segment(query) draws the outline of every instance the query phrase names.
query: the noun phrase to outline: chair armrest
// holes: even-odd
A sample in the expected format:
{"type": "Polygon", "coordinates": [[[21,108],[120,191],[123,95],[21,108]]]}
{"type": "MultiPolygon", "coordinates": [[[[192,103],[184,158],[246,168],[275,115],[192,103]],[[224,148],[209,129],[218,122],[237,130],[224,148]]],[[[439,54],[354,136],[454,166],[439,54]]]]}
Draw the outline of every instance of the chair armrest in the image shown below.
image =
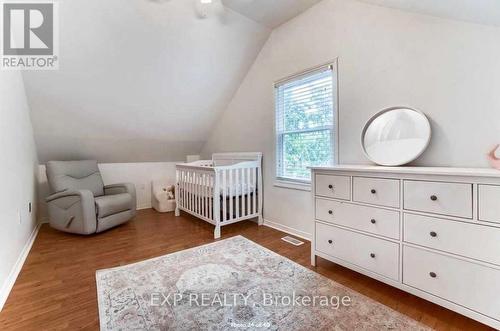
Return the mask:
{"type": "Polygon", "coordinates": [[[104,191],[105,195],[111,195],[123,193],[129,193],[134,195],[135,197],[135,188],[134,184],[130,183],[120,183],[116,184],[104,185],[104,191]]]}
{"type": "Polygon", "coordinates": [[[95,200],[92,191],[88,190],[67,190],[53,194],[46,198],[49,215],[49,220],[52,227],[64,231],[83,234],[90,234],[96,232],[97,226],[95,200]]]}
{"type": "Polygon", "coordinates": [[[135,214],[137,202],[136,199],[136,192],[135,185],[131,183],[120,183],[116,184],[104,185],[104,191],[105,195],[112,195],[116,194],[127,193],[131,194],[132,198],[132,204],[131,209],[135,214]]]}
{"type": "Polygon", "coordinates": [[[46,200],[47,203],[63,198],[72,197],[78,197],[82,199],[83,200],[89,200],[93,201],[94,199],[93,193],[89,190],[67,190],[63,191],[57,192],[47,197],[46,200]]]}

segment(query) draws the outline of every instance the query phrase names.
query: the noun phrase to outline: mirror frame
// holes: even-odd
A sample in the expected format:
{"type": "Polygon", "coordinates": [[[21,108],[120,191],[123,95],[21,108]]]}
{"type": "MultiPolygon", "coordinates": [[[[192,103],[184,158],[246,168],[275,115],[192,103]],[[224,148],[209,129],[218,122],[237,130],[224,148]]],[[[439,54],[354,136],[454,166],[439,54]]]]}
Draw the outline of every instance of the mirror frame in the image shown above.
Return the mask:
{"type": "Polygon", "coordinates": [[[422,112],[416,109],[410,107],[404,106],[395,106],[393,107],[386,108],[374,114],[366,123],[363,128],[361,135],[361,144],[362,150],[365,156],[372,162],[378,165],[387,166],[399,166],[407,164],[415,160],[423,154],[429,145],[431,140],[432,134],[432,129],[428,117],[422,112]],[[420,115],[424,118],[426,123],[429,130],[429,135],[425,144],[425,145],[419,153],[413,157],[407,160],[397,163],[392,164],[388,163],[384,163],[373,160],[371,156],[367,153],[364,142],[365,135],[368,128],[375,119],[384,114],[391,111],[395,110],[397,109],[404,109],[408,110],[413,111],[420,115]]]}

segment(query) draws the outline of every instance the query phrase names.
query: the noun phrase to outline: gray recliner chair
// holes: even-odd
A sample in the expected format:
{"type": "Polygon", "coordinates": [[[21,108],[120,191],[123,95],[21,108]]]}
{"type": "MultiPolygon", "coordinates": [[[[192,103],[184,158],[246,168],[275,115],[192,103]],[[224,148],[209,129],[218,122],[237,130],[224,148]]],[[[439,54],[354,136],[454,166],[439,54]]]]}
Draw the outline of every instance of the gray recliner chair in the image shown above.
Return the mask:
{"type": "Polygon", "coordinates": [[[136,195],[134,185],[129,183],[115,184],[104,186],[96,161],[91,160],[83,161],[49,161],[46,165],[46,171],[51,194],[47,199],[50,226],[61,231],[79,234],[91,234],[101,232],[128,221],[136,215],[136,195]]]}

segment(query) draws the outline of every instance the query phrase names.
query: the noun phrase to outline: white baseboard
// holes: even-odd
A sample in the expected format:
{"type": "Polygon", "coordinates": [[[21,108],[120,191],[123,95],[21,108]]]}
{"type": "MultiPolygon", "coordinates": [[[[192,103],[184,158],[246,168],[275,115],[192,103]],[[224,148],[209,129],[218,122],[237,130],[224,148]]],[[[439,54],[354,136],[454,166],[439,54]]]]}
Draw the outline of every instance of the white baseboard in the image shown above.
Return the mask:
{"type": "Polygon", "coordinates": [[[150,205],[145,205],[137,206],[136,209],[137,210],[151,209],[152,207],[152,205],[148,204],[150,205]]]}
{"type": "Polygon", "coordinates": [[[310,241],[311,239],[311,234],[300,230],[295,229],[291,227],[286,226],[279,223],[264,219],[264,225],[272,228],[303,239],[310,241]]]}
{"type": "Polygon", "coordinates": [[[30,235],[17,260],[5,282],[3,286],[0,291],[0,311],[2,310],[5,303],[12,289],[25,261],[36,238],[42,223],[39,222],[35,227],[30,235]]]}
{"type": "Polygon", "coordinates": [[[38,221],[39,225],[49,223],[49,218],[47,217],[41,217],[38,221]]]}

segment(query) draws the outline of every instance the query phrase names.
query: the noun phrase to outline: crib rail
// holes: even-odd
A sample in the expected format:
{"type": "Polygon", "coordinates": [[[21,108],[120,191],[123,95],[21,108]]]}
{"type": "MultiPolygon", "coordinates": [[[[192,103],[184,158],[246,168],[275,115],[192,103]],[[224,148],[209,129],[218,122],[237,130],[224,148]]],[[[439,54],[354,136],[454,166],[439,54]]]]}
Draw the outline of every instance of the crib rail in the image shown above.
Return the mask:
{"type": "Polygon", "coordinates": [[[200,168],[196,167],[177,167],[177,181],[176,200],[178,208],[215,225],[215,222],[213,206],[213,194],[215,183],[215,170],[204,167],[200,168]]]}
{"type": "Polygon", "coordinates": [[[186,163],[180,163],[176,165],[177,170],[178,169],[194,169],[207,170],[207,168],[213,168],[214,162],[211,160],[199,160],[194,162],[186,163]]]}
{"type": "Polygon", "coordinates": [[[217,239],[220,235],[220,227],[225,225],[252,218],[259,217],[259,224],[262,224],[262,192],[261,159],[253,161],[246,161],[224,166],[215,166],[209,161],[198,161],[186,164],[178,164],[176,168],[177,181],[176,192],[176,198],[177,204],[176,215],[182,210],[217,226],[214,235],[217,239]]]}
{"type": "Polygon", "coordinates": [[[257,197],[258,185],[258,174],[261,168],[254,163],[244,162],[245,165],[239,163],[238,167],[218,167],[216,171],[217,181],[222,188],[221,193],[222,208],[220,221],[224,224],[230,224],[245,219],[257,217],[259,213],[257,197]]]}

